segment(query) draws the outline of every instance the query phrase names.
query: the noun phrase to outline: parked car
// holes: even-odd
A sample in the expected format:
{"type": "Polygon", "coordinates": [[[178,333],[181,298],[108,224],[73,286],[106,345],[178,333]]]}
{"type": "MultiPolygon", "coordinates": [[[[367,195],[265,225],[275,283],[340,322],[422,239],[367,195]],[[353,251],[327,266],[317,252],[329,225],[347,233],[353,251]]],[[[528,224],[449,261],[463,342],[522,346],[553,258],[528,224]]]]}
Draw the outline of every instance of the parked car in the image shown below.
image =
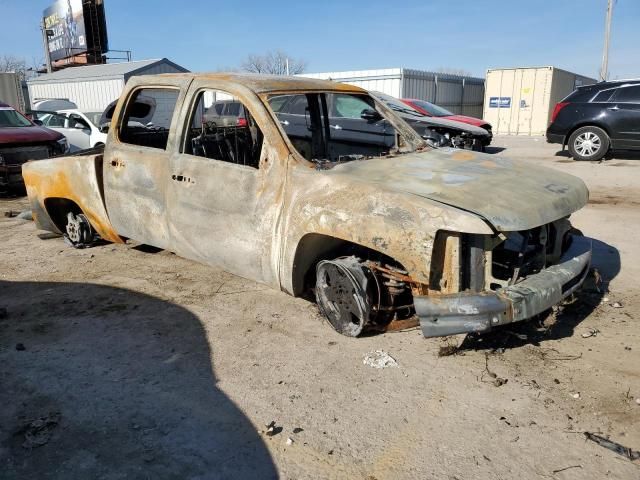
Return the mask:
{"type": "Polygon", "coordinates": [[[32,114],[34,119],[40,122],[44,126],[62,134],[67,138],[71,152],[103,146],[106,142],[107,135],[101,131],[95,123],[95,118],[100,116],[102,112],[90,112],[86,113],[73,109],[68,110],[48,111],[33,111],[32,114]]]}
{"type": "Polygon", "coordinates": [[[567,146],[572,157],[576,160],[598,160],[605,156],[610,149],[640,150],[640,79],[630,81],[621,81],[603,82],[578,88],[555,106],[546,134],[547,142],[561,144],[563,149],[567,146]]]}
{"type": "Polygon", "coordinates": [[[29,160],[36,160],[48,158],[55,155],[66,153],[68,149],[67,139],[59,133],[35,124],[21,113],[5,103],[0,103],[0,189],[24,185],[21,173],[22,164],[29,160]]]}
{"type": "Polygon", "coordinates": [[[420,134],[426,128],[427,128],[445,137],[453,147],[470,149],[482,151],[486,145],[489,145],[492,137],[491,132],[479,127],[446,118],[435,117],[426,115],[396,98],[380,92],[371,92],[375,97],[384,102],[408,123],[420,134]]]}
{"type": "Polygon", "coordinates": [[[442,107],[426,101],[417,99],[402,99],[402,102],[417,110],[421,113],[428,116],[433,117],[451,120],[479,127],[485,130],[489,133],[488,143],[485,144],[485,147],[489,145],[492,139],[492,126],[484,120],[464,115],[455,114],[442,107]]]}
{"type": "Polygon", "coordinates": [[[323,314],[338,332],[354,337],[367,330],[382,330],[420,325],[426,337],[489,331],[493,327],[527,319],[553,306],[579,288],[590,268],[591,240],[573,231],[568,217],[587,203],[589,191],[581,180],[564,172],[471,151],[430,148],[415,130],[383,102],[358,87],[323,80],[236,74],[175,74],[131,77],[119,101],[115,117],[104,152],[26,163],[22,169],[37,227],[65,235],[74,246],[90,246],[96,237],[119,244],[130,238],[214,266],[296,296],[314,296],[323,314]],[[219,92],[242,103],[247,125],[216,125],[202,121],[202,114],[219,92]],[[130,123],[139,97],[163,98],[152,118],[153,130],[130,123]],[[347,134],[354,111],[365,121],[387,121],[384,130],[368,136],[347,134]],[[304,126],[277,113],[290,101],[305,103],[304,126]],[[331,128],[336,119],[329,106],[340,114],[341,129],[331,128]]]}
{"type": "Polygon", "coordinates": [[[244,108],[240,102],[233,100],[220,100],[222,101],[217,101],[207,108],[203,115],[203,122],[213,122],[218,125],[240,125],[245,122],[246,122],[244,108]]]}

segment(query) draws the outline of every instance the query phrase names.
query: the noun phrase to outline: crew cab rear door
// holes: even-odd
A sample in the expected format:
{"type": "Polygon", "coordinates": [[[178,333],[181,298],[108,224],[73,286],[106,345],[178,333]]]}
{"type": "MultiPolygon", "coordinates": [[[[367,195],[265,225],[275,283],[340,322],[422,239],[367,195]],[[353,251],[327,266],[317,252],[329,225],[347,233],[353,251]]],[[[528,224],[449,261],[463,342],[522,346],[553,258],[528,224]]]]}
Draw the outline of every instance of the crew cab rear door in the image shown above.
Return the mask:
{"type": "Polygon", "coordinates": [[[175,145],[177,118],[177,113],[183,101],[190,78],[163,78],[161,83],[148,84],[143,78],[133,78],[129,82],[130,86],[123,95],[124,101],[118,104],[111,125],[103,162],[104,194],[109,219],[119,235],[160,248],[169,248],[166,202],[166,190],[170,177],[169,161],[175,145]]]}

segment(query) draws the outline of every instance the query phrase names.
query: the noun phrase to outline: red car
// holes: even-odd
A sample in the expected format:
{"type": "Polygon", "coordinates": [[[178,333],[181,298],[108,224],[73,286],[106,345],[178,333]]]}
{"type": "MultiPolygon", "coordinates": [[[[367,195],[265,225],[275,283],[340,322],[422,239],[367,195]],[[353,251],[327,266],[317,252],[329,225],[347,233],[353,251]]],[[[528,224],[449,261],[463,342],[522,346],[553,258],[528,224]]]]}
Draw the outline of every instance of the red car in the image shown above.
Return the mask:
{"type": "Polygon", "coordinates": [[[65,153],[69,150],[66,138],[60,133],[38,125],[34,123],[12,107],[0,101],[0,191],[13,186],[20,186],[24,184],[21,171],[23,163],[29,160],[38,160],[65,153]]]}
{"type": "Polygon", "coordinates": [[[485,146],[490,144],[492,137],[492,126],[484,120],[467,116],[455,114],[439,106],[423,100],[413,99],[402,99],[403,102],[426,116],[440,117],[449,119],[455,121],[468,124],[485,129],[489,134],[489,138],[485,145],[485,146]]]}

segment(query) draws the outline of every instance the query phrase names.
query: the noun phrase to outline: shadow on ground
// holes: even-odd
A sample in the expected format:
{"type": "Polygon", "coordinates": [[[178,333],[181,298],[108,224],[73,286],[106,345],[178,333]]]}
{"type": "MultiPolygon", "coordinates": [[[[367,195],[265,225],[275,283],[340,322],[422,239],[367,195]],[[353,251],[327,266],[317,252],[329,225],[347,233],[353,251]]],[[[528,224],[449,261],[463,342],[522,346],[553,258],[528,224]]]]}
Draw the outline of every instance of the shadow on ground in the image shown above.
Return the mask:
{"type": "Polygon", "coordinates": [[[0,282],[0,468],[2,479],[49,478],[79,479],[166,478],[277,478],[277,472],[269,453],[256,429],[234,404],[216,385],[206,333],[197,317],[182,307],[132,291],[99,285],[64,283],[0,282]]]}
{"type": "Polygon", "coordinates": [[[609,282],[620,273],[620,256],[616,247],[592,238],[593,244],[592,269],[581,290],[576,293],[573,301],[560,307],[555,311],[547,311],[533,319],[504,326],[482,335],[467,335],[457,350],[491,350],[517,348],[526,345],[538,345],[547,340],[555,340],[573,336],[577,326],[593,312],[601,303],[608,289],[609,282]]]}
{"type": "MultiPolygon", "coordinates": [[[[617,150],[615,151],[611,151],[605,155],[605,157],[601,160],[596,161],[591,163],[599,163],[604,162],[606,163],[617,160],[640,160],[640,151],[631,151],[617,150]]],[[[565,163],[574,162],[568,150],[567,149],[563,150],[558,150],[555,154],[556,157],[562,157],[567,160],[557,160],[557,162],[561,162],[565,163]]]]}

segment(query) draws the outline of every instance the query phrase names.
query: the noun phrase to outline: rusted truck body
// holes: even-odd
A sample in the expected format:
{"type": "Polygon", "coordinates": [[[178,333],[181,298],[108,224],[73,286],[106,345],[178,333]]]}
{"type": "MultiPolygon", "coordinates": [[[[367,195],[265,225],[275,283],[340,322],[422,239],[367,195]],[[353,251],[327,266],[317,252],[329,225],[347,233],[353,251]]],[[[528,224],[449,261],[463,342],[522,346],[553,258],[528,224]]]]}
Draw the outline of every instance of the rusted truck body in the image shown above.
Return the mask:
{"type": "Polygon", "coordinates": [[[577,289],[586,276],[591,258],[591,241],[574,233],[567,217],[587,203],[588,191],[582,181],[572,176],[500,157],[456,149],[432,149],[397,115],[358,87],[312,79],[226,74],[174,74],[131,78],[115,110],[104,151],[27,163],[22,170],[37,228],[64,234],[75,246],[85,246],[97,238],[118,243],[131,239],[179,254],[298,296],[313,295],[332,326],[342,334],[356,336],[368,329],[402,328],[419,322],[425,337],[471,332],[485,332],[498,325],[527,319],[553,306],[577,289]],[[207,106],[230,97],[242,103],[247,116],[236,125],[216,125],[203,119],[207,106]],[[339,114],[344,128],[357,121],[386,122],[379,136],[354,145],[340,139],[340,131],[328,122],[339,114]],[[296,128],[276,112],[284,102],[298,102],[306,122],[295,122],[296,128]],[[137,122],[135,117],[150,119],[150,112],[135,99],[153,97],[158,112],[150,123],[137,122]],[[327,104],[337,105],[335,113],[327,112],[327,104]]]}

